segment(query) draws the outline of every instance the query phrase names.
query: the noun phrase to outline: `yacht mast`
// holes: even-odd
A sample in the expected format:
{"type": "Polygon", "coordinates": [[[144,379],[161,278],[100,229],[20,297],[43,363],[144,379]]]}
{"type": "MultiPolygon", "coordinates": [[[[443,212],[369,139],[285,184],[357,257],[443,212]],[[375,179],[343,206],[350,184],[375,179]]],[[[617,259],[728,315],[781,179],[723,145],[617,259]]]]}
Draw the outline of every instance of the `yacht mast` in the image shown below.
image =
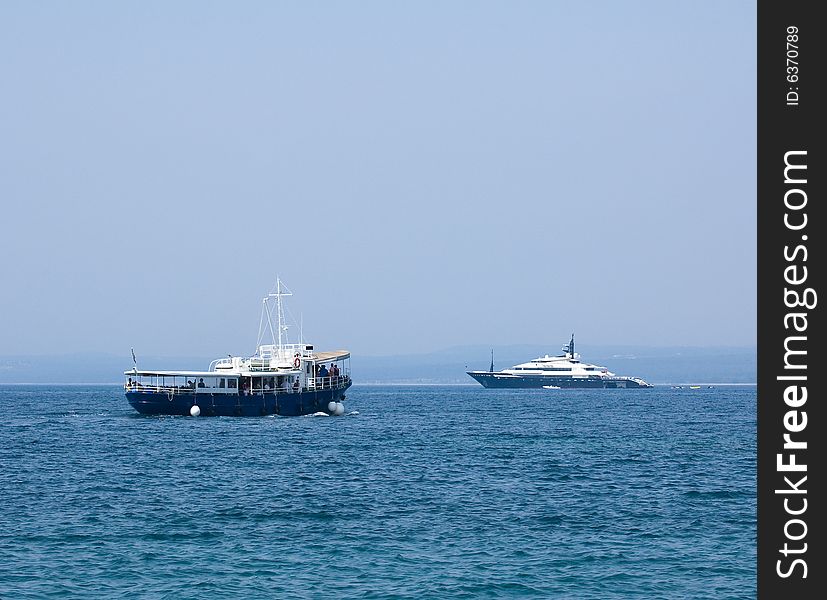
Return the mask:
{"type": "Polygon", "coordinates": [[[281,356],[283,348],[282,336],[283,332],[286,328],[284,324],[284,316],[282,304],[282,296],[292,296],[292,292],[284,286],[282,284],[281,280],[277,276],[277,286],[276,293],[267,295],[270,297],[275,297],[277,302],[278,334],[278,344],[279,356],[281,356]],[[283,286],[286,291],[282,291],[283,286]]]}

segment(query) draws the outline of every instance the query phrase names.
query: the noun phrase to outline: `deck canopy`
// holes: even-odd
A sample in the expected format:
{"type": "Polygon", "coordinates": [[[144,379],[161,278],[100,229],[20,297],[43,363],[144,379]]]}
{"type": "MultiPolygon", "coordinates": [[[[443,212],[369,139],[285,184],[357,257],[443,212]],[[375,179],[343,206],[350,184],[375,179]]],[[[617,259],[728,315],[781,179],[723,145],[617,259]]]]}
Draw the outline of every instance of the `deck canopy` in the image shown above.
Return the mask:
{"type": "Polygon", "coordinates": [[[239,373],[215,371],[163,371],[137,370],[129,370],[124,372],[124,375],[141,376],[149,376],[172,377],[176,376],[183,377],[230,377],[239,373]]]}
{"type": "Polygon", "coordinates": [[[350,358],[350,354],[349,351],[343,350],[335,350],[337,351],[319,352],[314,352],[313,356],[313,360],[317,362],[332,362],[338,360],[342,360],[350,358]]]}

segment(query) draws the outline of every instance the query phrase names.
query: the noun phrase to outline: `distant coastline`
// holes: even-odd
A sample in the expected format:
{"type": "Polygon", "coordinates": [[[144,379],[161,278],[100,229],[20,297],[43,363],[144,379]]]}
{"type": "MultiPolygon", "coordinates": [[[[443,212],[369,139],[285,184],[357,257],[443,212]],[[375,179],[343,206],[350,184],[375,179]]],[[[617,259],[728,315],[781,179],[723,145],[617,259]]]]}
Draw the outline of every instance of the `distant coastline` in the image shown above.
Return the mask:
{"type": "MultiPolygon", "coordinates": [[[[583,345],[581,349],[584,357],[605,365],[616,373],[634,372],[655,385],[754,385],[757,380],[756,347],[740,347],[590,347],[583,345]]],[[[492,347],[476,346],[461,346],[428,353],[387,356],[367,356],[354,353],[351,359],[355,385],[477,385],[465,374],[468,369],[489,369],[492,347]]],[[[0,384],[119,385],[123,371],[132,367],[131,357],[98,353],[39,356],[0,356],[0,384]]],[[[493,347],[495,369],[501,369],[554,350],[552,346],[536,345],[493,347]]],[[[167,357],[146,356],[138,358],[143,368],[161,368],[165,365],[175,364],[176,368],[202,370],[210,363],[211,357],[167,357]]]]}
{"type": "MultiPolygon", "coordinates": [[[[476,383],[456,383],[422,382],[418,383],[412,382],[364,382],[362,383],[354,383],[352,387],[481,387],[476,383]]],[[[28,386],[32,387],[45,386],[84,387],[122,387],[122,382],[0,382],[0,386],[18,386],[23,387],[28,386]]],[[[741,383],[727,383],[695,381],[693,382],[669,383],[660,383],[652,384],[656,387],[663,387],[678,386],[687,387],[691,385],[722,387],[754,387],[758,384],[753,382],[741,383]]]]}

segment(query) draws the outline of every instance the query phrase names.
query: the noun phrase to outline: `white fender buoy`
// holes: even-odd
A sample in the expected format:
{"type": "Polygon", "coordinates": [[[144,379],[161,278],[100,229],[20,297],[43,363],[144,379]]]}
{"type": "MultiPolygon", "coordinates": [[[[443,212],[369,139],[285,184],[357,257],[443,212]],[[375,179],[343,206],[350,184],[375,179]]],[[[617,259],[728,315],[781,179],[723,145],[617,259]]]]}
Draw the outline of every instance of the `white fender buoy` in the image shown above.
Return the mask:
{"type": "Polygon", "coordinates": [[[190,415],[194,417],[198,417],[200,414],[200,409],[197,405],[193,405],[190,410],[190,415]]]}
{"type": "Polygon", "coordinates": [[[337,403],[333,401],[332,401],[327,404],[328,412],[332,413],[335,412],[337,403]]]}
{"type": "Polygon", "coordinates": [[[340,416],[344,414],[344,405],[341,403],[337,402],[335,408],[334,413],[336,416],[340,416]]]}

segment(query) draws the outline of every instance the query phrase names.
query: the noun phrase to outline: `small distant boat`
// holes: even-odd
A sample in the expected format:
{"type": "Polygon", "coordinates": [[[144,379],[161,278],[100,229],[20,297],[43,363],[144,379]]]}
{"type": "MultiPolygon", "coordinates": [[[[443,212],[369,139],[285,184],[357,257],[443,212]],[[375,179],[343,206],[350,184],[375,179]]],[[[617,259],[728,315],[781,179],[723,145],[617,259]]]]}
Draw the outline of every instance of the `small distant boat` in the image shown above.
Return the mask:
{"type": "Polygon", "coordinates": [[[543,389],[563,389],[559,386],[549,385],[545,385],[544,384],[543,389]]]}
{"type": "Polygon", "coordinates": [[[141,414],[158,415],[260,416],[267,415],[297,416],[318,414],[343,415],[345,392],[351,385],[349,352],[345,350],[317,352],[312,345],[303,342],[290,344],[285,339],[287,330],[281,298],[293,295],[278,278],[275,292],[264,297],[256,353],[250,357],[232,356],[212,361],[207,371],[169,371],[139,370],[133,351],[134,368],[124,372],[126,397],[131,406],[141,414]],[[271,299],[276,301],[277,323],[272,323],[271,299]],[[268,330],[272,339],[271,344],[260,344],[268,330]]]}
{"type": "Polygon", "coordinates": [[[699,389],[702,387],[700,386],[689,386],[689,389],[699,389]]]}
{"type": "Polygon", "coordinates": [[[652,385],[637,377],[618,376],[608,371],[606,367],[581,362],[579,354],[575,352],[574,333],[569,343],[562,348],[564,354],[557,356],[546,355],[501,371],[494,372],[493,363],[493,351],[490,371],[468,371],[467,374],[486,388],[543,388],[548,389],[567,388],[652,388],[652,385]]]}

